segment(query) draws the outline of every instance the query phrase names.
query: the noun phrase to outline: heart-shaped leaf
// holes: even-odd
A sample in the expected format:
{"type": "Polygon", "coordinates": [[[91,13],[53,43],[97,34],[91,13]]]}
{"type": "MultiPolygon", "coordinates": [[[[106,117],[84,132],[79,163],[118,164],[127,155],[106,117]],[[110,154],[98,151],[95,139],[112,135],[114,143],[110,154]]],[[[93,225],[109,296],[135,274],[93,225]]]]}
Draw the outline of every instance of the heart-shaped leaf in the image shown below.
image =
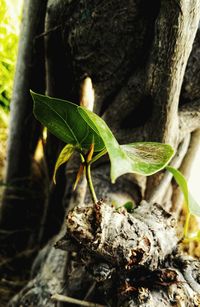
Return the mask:
{"type": "Polygon", "coordinates": [[[75,150],[75,146],[71,144],[67,144],[62,150],[59,155],[55,165],[53,177],[53,182],[56,183],[56,173],[59,167],[63,164],[67,162],[70,158],[75,150]]]}
{"type": "Polygon", "coordinates": [[[80,106],[78,109],[81,115],[91,128],[99,134],[103,140],[109,156],[111,163],[111,181],[114,183],[117,178],[122,175],[128,173],[137,173],[143,175],[151,175],[165,167],[171,158],[173,154],[173,150],[170,145],[157,143],[136,143],[125,145],[120,146],[109,128],[103,119],[102,119],[94,113],[80,106]]]}
{"type": "Polygon", "coordinates": [[[88,150],[91,144],[94,143],[94,151],[101,151],[105,147],[102,139],[94,129],[92,129],[82,117],[78,111],[78,107],[77,105],[67,101],[38,94],[31,91],[31,94],[34,101],[34,115],[43,125],[47,127],[49,131],[57,137],[64,142],[80,147],[80,148],[88,150]]]}
{"type": "Polygon", "coordinates": [[[185,202],[190,213],[191,214],[198,216],[200,216],[200,206],[196,201],[188,190],[188,185],[186,180],[182,173],[173,167],[171,166],[167,166],[166,169],[170,172],[171,172],[180,188],[184,196],[185,202]]]}

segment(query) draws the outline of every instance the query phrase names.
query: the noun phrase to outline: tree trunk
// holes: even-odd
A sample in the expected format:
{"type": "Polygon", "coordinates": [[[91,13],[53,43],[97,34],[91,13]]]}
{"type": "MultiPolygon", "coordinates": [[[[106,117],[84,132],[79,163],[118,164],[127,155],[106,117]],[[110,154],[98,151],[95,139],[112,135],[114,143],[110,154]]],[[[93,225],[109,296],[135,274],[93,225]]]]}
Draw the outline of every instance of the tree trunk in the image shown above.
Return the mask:
{"type": "MultiPolygon", "coordinates": [[[[128,1],[103,1],[49,0],[46,8],[45,31],[41,30],[40,37],[45,37],[46,85],[46,93],[51,96],[67,99],[75,103],[79,102],[81,85],[86,75],[91,78],[95,93],[94,111],[103,117],[111,128],[120,143],[139,141],[159,141],[172,144],[176,152],[171,163],[187,176],[191,165],[192,158],[199,144],[200,112],[199,67],[200,35],[197,31],[200,17],[200,1],[176,0],[147,2],[142,0],[128,1]]],[[[109,164],[106,157],[93,168],[93,175],[99,201],[95,206],[91,205],[91,201],[84,179],[73,195],[72,187],[77,170],[76,158],[67,164],[66,171],[62,167],[56,187],[51,184],[52,170],[61,144],[49,134],[45,146],[45,158],[49,180],[48,187],[48,196],[44,204],[39,234],[32,242],[42,244],[52,237],[51,242],[40,252],[33,265],[31,279],[27,286],[10,301],[10,306],[56,306],[56,301],[51,296],[57,293],[110,306],[172,306],[176,305],[189,306],[199,306],[200,302],[199,265],[198,261],[183,256],[179,246],[179,240],[176,233],[176,222],[181,210],[181,203],[180,193],[168,173],[161,172],[147,179],[141,176],[129,174],[118,179],[115,185],[110,184],[109,173],[109,164]],[[111,205],[117,199],[118,204],[131,200],[137,205],[132,214],[122,210],[116,211],[111,205]],[[60,231],[66,210],[66,221],[60,231]]],[[[16,170],[20,165],[21,154],[17,143],[19,152],[16,170]]],[[[12,167],[13,159],[10,154],[8,158],[8,166],[12,167]]],[[[39,92],[43,91],[37,83],[34,89],[39,92]]],[[[21,128],[16,127],[16,133],[20,138],[21,128]]],[[[39,33],[34,29],[31,40],[39,33]]],[[[19,91],[28,93],[23,89],[23,81],[19,91]]],[[[22,113],[18,125],[24,121],[22,113]]],[[[8,168],[9,176],[16,178],[8,168]]],[[[10,149],[14,142],[10,137],[10,149]]],[[[30,137],[31,131],[26,133],[30,137]]]]}
{"type": "Polygon", "coordinates": [[[44,19],[47,1],[25,1],[23,16],[16,71],[11,105],[9,134],[7,158],[6,180],[6,187],[0,211],[0,240],[1,252],[0,252],[2,280],[1,285],[1,295],[3,307],[5,306],[4,299],[8,300],[21,286],[23,279],[27,279],[27,270],[29,270],[31,261],[39,248],[37,240],[39,224],[38,220],[42,212],[42,204],[44,201],[44,184],[37,178],[37,174],[41,178],[41,169],[33,159],[38,140],[41,135],[42,127],[34,118],[32,110],[33,104],[29,93],[30,89],[39,91],[45,93],[44,52],[44,43],[42,39],[37,36],[44,31],[44,19]],[[4,276],[6,276],[6,281],[2,281],[4,276]],[[19,285],[15,281],[19,279],[19,285]]]}

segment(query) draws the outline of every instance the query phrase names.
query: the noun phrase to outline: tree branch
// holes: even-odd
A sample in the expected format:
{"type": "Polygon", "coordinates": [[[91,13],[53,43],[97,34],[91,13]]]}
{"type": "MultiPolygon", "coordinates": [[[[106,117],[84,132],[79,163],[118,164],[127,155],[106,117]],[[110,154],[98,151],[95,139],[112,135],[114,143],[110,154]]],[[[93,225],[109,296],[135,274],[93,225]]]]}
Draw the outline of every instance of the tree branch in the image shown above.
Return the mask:
{"type": "Polygon", "coordinates": [[[193,132],[195,130],[200,128],[200,99],[197,100],[192,102],[185,105],[180,108],[179,113],[179,139],[182,140],[186,134],[193,132]]]}
{"type": "MultiPolygon", "coordinates": [[[[166,192],[166,189],[171,181],[172,177],[173,177],[172,174],[167,171],[166,171],[158,186],[153,189],[148,189],[152,192],[151,193],[148,198],[148,200],[150,203],[159,202],[157,203],[162,203],[163,198],[166,192]]],[[[188,149],[189,144],[190,140],[190,136],[188,133],[188,135],[179,146],[176,153],[175,157],[172,160],[170,164],[171,165],[176,168],[179,168],[188,149]]]]}
{"type": "MultiPolygon", "coordinates": [[[[179,143],[179,127],[178,108],[180,92],[187,63],[192,47],[193,42],[197,31],[200,17],[200,0],[197,1],[193,0],[192,1],[182,0],[178,2],[173,0],[168,1],[162,0],[161,3],[160,13],[157,20],[155,28],[155,37],[150,59],[147,82],[147,87],[151,96],[153,97],[153,111],[151,119],[150,136],[152,141],[158,141],[171,144],[176,151],[176,149],[179,143]]],[[[146,195],[148,200],[151,192],[159,183],[162,177],[158,174],[157,174],[148,178],[147,183],[146,195]]]]}
{"type": "Polygon", "coordinates": [[[177,242],[177,240],[174,229],[174,219],[168,214],[158,205],[150,205],[149,203],[143,202],[138,208],[134,210],[134,214],[129,214],[125,209],[117,210],[113,207],[103,202],[99,202],[94,206],[93,204],[75,207],[68,215],[67,220],[67,227],[68,235],[74,238],[98,257],[102,258],[116,266],[130,268],[136,265],[147,265],[151,269],[157,268],[160,262],[164,259],[166,255],[171,253],[177,242]]]}
{"type": "Polygon", "coordinates": [[[68,257],[68,253],[62,251],[48,246],[41,250],[34,263],[33,268],[35,276],[32,276],[33,279],[29,281],[25,287],[15,296],[11,300],[7,306],[13,307],[19,305],[26,306],[24,305],[30,306],[34,304],[34,306],[43,306],[54,307],[56,303],[51,300],[51,296],[56,293],[60,293],[63,291],[65,284],[65,265],[67,262],[68,257]]]}
{"type": "Polygon", "coordinates": [[[193,42],[197,31],[200,17],[200,1],[193,1],[182,0],[178,2],[173,0],[169,1],[162,0],[161,5],[160,14],[156,23],[154,44],[152,50],[149,67],[148,88],[154,100],[154,106],[152,120],[152,139],[177,146],[178,136],[178,102],[186,66],[192,47],[193,42]]]}
{"type": "MultiPolygon", "coordinates": [[[[44,49],[43,40],[42,40],[36,44],[35,39],[38,33],[41,33],[44,28],[44,22],[46,6],[47,1],[43,1],[41,6],[41,1],[39,0],[33,2],[29,0],[24,6],[23,18],[22,22],[17,63],[11,107],[11,115],[9,136],[8,143],[8,162],[7,166],[6,179],[9,183],[14,181],[15,182],[22,177],[30,176],[30,170],[32,161],[31,156],[34,152],[35,148],[31,142],[33,142],[35,130],[36,121],[32,113],[32,99],[29,93],[30,88],[39,91],[44,92],[45,88],[44,65],[44,49]],[[21,167],[21,163],[23,160],[23,167],[21,167]]],[[[37,144],[37,138],[35,145],[37,144]]]]}
{"type": "MultiPolygon", "coordinates": [[[[198,129],[192,133],[188,149],[186,154],[180,166],[180,170],[186,178],[187,179],[189,178],[191,169],[195,156],[196,153],[200,144],[200,129],[198,129]]],[[[178,186],[175,186],[173,190],[172,202],[173,206],[172,207],[172,211],[175,212],[177,216],[178,216],[182,208],[183,202],[183,196],[178,186]]]]}
{"type": "Polygon", "coordinates": [[[102,305],[86,301],[77,299],[67,296],[62,295],[55,293],[57,294],[55,294],[50,298],[53,300],[63,302],[74,304],[81,306],[92,307],[104,307],[106,306],[102,305]]]}

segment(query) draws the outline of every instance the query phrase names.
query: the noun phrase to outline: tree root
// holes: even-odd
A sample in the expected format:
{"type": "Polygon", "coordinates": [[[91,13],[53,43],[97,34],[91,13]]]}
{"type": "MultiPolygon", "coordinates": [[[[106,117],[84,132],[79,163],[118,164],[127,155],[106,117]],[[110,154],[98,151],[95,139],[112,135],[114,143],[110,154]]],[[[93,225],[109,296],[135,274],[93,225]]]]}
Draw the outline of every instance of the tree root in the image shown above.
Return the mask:
{"type": "Polygon", "coordinates": [[[118,209],[99,200],[95,205],[91,204],[78,206],[69,212],[66,223],[67,233],[64,238],[56,243],[55,247],[46,252],[47,256],[45,264],[34,271],[39,271],[33,280],[11,301],[9,306],[55,306],[55,302],[51,297],[57,293],[84,300],[87,290],[92,287],[87,301],[95,302],[108,306],[144,306],[148,307],[152,306],[200,306],[200,263],[192,258],[184,257],[178,250],[178,239],[176,235],[176,222],[173,216],[165,211],[157,204],[152,205],[144,201],[132,213],[128,213],[124,208],[118,209]],[[64,268],[69,256],[71,257],[66,276],[64,268]],[[83,287],[85,292],[79,293],[83,287]]]}
{"type": "Polygon", "coordinates": [[[160,262],[164,260],[167,254],[170,254],[177,244],[177,240],[173,226],[175,226],[175,220],[165,211],[158,205],[151,206],[145,202],[135,210],[133,215],[128,213],[125,209],[119,210],[100,201],[95,206],[91,204],[87,206],[77,206],[74,210],[69,213],[67,220],[67,227],[68,233],[85,247],[89,248],[94,253],[113,264],[127,268],[130,268],[135,265],[145,265],[152,269],[157,268],[160,262]]]}

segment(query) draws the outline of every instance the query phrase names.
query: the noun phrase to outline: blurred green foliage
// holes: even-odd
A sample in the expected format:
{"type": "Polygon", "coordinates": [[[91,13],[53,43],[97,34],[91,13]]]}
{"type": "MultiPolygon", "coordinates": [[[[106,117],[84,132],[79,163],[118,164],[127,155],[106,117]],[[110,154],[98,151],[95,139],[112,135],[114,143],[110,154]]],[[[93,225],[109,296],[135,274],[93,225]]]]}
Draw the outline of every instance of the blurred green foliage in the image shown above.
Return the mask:
{"type": "MultiPolygon", "coordinates": [[[[23,0],[0,0],[0,182],[3,178],[4,173],[4,168],[6,157],[6,148],[8,133],[9,109],[12,92],[13,82],[16,62],[19,34],[20,26],[20,22],[22,7],[23,0]]],[[[0,189],[0,199],[1,197],[2,189],[0,189]]]]}
{"type": "Polygon", "coordinates": [[[6,115],[9,111],[9,106],[12,93],[13,80],[14,76],[15,67],[17,54],[18,43],[20,24],[20,20],[22,4],[22,0],[0,0],[0,53],[0,120],[5,123],[6,119],[6,115]]]}

